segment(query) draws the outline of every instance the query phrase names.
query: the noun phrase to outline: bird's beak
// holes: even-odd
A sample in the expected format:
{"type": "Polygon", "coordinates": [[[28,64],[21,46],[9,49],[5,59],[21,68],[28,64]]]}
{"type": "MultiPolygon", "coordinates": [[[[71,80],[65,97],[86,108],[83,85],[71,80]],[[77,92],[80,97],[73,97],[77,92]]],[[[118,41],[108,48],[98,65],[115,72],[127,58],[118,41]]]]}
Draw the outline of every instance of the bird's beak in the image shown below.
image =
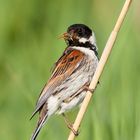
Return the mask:
{"type": "Polygon", "coordinates": [[[67,32],[63,33],[63,34],[59,36],[59,39],[72,40],[73,40],[71,35],[68,33],[67,32]]]}

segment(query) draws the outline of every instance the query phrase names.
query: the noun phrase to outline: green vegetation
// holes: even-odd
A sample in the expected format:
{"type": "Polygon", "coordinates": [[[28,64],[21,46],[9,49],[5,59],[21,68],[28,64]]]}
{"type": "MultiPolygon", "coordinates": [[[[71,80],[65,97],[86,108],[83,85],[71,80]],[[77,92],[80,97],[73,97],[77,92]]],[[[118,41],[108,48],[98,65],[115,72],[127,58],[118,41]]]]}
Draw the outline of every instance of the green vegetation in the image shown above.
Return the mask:
{"type": "MultiPolygon", "coordinates": [[[[53,64],[61,54],[66,46],[64,41],[58,39],[58,36],[64,32],[68,26],[74,23],[84,23],[89,26],[95,31],[99,50],[99,56],[100,56],[105,45],[105,43],[114,25],[123,4],[123,0],[108,0],[104,1],[98,0],[93,1],[89,0],[82,1],[78,0],[42,0],[38,1],[34,0],[1,0],[0,3],[0,140],[29,140],[37,121],[37,116],[31,122],[29,119],[35,106],[35,102],[42,88],[50,75],[50,70],[53,64]]],[[[100,85],[98,86],[80,129],[80,134],[77,140],[140,140],[140,66],[140,59],[139,55],[140,51],[140,41],[139,37],[140,29],[140,20],[139,16],[140,10],[140,1],[135,0],[132,5],[120,32],[112,53],[100,81],[100,85]]],[[[39,136],[39,140],[66,140],[69,133],[62,117],[54,116],[49,120],[47,124],[42,130],[39,136]]],[[[75,118],[77,111],[74,111],[68,114],[68,115],[71,120],[75,118]]]]}

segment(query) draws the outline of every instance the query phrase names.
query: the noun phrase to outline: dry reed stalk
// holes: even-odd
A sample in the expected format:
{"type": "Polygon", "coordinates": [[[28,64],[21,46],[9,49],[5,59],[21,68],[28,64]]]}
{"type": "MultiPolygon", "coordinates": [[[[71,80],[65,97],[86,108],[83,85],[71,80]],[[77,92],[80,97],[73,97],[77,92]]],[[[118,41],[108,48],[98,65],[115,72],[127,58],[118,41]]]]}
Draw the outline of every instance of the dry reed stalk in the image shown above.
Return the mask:
{"type": "MultiPolygon", "coordinates": [[[[116,38],[121,26],[126,15],[130,5],[132,1],[133,0],[126,0],[126,1],[119,16],[115,26],[113,30],[110,35],[103,52],[100,59],[98,66],[92,80],[90,85],[89,88],[91,89],[95,89],[101,75],[105,65],[107,61],[112,49],[115,42],[116,38]]],[[[92,96],[92,93],[89,91],[88,91],[86,96],[79,111],[76,119],[74,123],[73,128],[77,131],[80,125],[85,113],[88,106],[90,100],[92,96]]],[[[68,140],[74,140],[75,138],[75,136],[72,131],[71,131],[69,135],[68,140]]]]}

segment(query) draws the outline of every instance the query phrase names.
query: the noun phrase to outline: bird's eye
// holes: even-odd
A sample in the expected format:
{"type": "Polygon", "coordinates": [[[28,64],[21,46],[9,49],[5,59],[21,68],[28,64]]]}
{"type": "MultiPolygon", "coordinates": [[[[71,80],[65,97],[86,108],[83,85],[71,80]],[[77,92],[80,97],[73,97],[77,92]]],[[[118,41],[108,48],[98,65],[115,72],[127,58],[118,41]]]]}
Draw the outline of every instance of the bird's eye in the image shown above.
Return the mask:
{"type": "Polygon", "coordinates": [[[81,36],[82,36],[83,32],[82,33],[82,29],[79,29],[78,31],[78,35],[81,36]]]}

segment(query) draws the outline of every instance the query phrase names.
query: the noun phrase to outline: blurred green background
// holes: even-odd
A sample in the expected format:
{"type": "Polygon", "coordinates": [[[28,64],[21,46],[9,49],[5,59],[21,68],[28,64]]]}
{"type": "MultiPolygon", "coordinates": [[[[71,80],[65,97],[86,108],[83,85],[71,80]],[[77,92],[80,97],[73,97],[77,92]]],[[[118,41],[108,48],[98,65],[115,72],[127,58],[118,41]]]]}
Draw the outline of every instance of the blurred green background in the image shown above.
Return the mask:
{"type": "MultiPolygon", "coordinates": [[[[42,88],[46,82],[50,75],[50,70],[54,63],[62,53],[66,46],[64,41],[57,39],[59,35],[66,31],[68,26],[74,23],[83,23],[92,28],[95,32],[100,56],[110,33],[113,28],[125,0],[105,0],[107,1],[99,0],[46,0],[0,0],[0,140],[29,140],[32,133],[36,125],[37,117],[30,121],[29,120],[35,105],[35,103],[42,88]]],[[[103,74],[100,80],[100,84],[97,89],[91,102],[80,129],[80,134],[77,140],[140,140],[140,54],[140,2],[139,0],[135,0],[132,4],[118,37],[110,58],[107,64],[103,74]]],[[[47,125],[42,130],[38,138],[40,140],[66,140],[68,136],[69,132],[62,117],[55,116],[48,120],[47,125]]],[[[70,120],[74,120],[74,119],[78,110],[68,113],[70,120]]]]}

